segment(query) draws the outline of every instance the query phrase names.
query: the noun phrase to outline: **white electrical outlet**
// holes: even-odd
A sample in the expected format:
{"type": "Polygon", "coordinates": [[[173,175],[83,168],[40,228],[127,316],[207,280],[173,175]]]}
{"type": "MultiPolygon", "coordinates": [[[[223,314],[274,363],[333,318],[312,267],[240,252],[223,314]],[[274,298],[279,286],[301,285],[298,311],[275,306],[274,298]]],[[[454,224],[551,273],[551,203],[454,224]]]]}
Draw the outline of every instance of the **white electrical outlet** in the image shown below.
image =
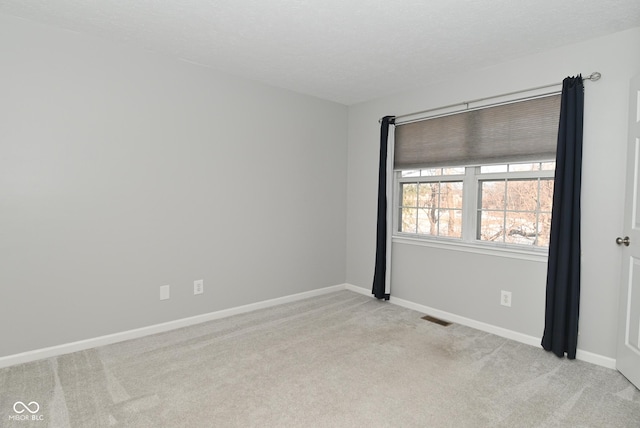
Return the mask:
{"type": "Polygon", "coordinates": [[[170,298],[170,285],[162,285],[164,286],[160,286],[160,300],[166,300],[170,298]]]}
{"type": "Polygon", "coordinates": [[[204,282],[204,281],[205,280],[202,279],[194,281],[194,295],[203,294],[204,282]]]}
{"type": "Polygon", "coordinates": [[[501,297],[500,304],[504,306],[511,307],[512,295],[511,291],[506,291],[502,290],[501,293],[501,297]]]}

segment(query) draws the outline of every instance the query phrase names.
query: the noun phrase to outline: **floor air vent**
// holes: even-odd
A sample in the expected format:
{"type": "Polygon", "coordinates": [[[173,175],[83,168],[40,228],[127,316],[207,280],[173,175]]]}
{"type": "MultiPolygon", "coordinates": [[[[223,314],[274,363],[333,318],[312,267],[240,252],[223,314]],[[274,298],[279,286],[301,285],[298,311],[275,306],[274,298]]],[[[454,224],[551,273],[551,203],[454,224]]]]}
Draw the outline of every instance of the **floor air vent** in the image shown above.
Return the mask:
{"type": "Polygon", "coordinates": [[[451,322],[448,322],[428,315],[421,318],[421,319],[435,323],[445,327],[451,325],[451,322]]]}

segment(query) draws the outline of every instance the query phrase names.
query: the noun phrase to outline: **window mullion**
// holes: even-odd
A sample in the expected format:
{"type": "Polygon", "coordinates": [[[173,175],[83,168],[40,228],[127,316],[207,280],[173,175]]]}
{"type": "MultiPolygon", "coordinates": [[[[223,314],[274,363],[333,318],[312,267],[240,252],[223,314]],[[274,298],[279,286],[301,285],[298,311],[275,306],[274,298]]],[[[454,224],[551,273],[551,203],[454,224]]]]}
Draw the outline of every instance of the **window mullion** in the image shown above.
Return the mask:
{"type": "Polygon", "coordinates": [[[504,195],[503,218],[503,225],[502,242],[506,242],[507,234],[508,233],[507,228],[507,216],[509,192],[509,180],[507,177],[504,181],[504,195]]]}
{"type": "Polygon", "coordinates": [[[416,193],[415,208],[416,206],[415,213],[415,233],[418,233],[419,228],[420,208],[421,210],[419,199],[420,201],[420,188],[424,184],[420,182],[416,182],[416,193]]]}
{"type": "Polygon", "coordinates": [[[536,246],[539,242],[539,238],[540,228],[539,224],[540,220],[540,210],[541,184],[541,180],[542,179],[538,178],[537,183],[536,207],[535,235],[535,242],[536,246]]]}
{"type": "Polygon", "coordinates": [[[462,230],[462,240],[466,242],[473,242],[476,236],[477,224],[476,220],[477,212],[477,203],[478,185],[476,173],[476,167],[466,167],[463,182],[463,194],[462,215],[463,219],[462,230]]]}
{"type": "Polygon", "coordinates": [[[402,219],[402,190],[402,185],[399,179],[401,174],[401,171],[394,171],[393,178],[396,184],[395,189],[394,196],[392,200],[393,204],[392,205],[393,212],[396,215],[392,215],[392,221],[393,225],[392,234],[400,231],[400,226],[402,219]]]}

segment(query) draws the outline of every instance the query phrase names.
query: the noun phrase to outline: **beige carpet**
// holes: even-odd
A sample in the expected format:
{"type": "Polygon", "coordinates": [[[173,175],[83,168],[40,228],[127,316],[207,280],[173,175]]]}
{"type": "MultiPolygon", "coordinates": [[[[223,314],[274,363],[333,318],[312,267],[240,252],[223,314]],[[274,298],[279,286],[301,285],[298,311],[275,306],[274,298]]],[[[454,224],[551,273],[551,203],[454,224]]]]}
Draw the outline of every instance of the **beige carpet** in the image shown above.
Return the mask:
{"type": "Polygon", "coordinates": [[[583,362],[562,360],[540,349],[455,324],[445,327],[420,319],[423,314],[343,290],[336,293],[122,343],[12,367],[0,370],[0,426],[5,427],[457,427],[640,427],[640,392],[617,372],[583,362]],[[42,420],[15,420],[19,416],[36,417],[42,420]]]}

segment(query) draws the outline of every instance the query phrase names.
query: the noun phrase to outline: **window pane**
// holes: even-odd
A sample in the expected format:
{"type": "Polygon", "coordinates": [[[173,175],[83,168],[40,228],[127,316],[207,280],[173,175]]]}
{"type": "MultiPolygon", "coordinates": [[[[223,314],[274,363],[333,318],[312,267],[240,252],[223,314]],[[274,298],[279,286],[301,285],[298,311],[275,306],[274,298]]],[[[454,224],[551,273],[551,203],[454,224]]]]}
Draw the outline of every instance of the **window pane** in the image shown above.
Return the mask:
{"type": "Polygon", "coordinates": [[[416,233],[417,209],[413,208],[403,208],[401,211],[402,215],[402,219],[400,227],[400,232],[416,233]]]}
{"type": "Polygon", "coordinates": [[[504,211],[481,211],[480,214],[481,218],[481,222],[479,234],[479,240],[490,241],[503,242],[504,238],[504,211]]]}
{"type": "Polygon", "coordinates": [[[538,207],[538,180],[507,180],[507,210],[528,211],[536,211],[538,207]]]}
{"type": "Polygon", "coordinates": [[[554,180],[550,179],[541,179],[540,184],[540,194],[539,198],[540,202],[540,210],[544,212],[551,212],[553,202],[553,198],[554,180]]]}
{"type": "Polygon", "coordinates": [[[443,168],[443,175],[460,175],[465,174],[465,168],[463,167],[459,167],[457,168],[443,168]]]}
{"type": "Polygon", "coordinates": [[[431,209],[420,209],[418,212],[418,224],[417,233],[421,234],[437,236],[437,231],[438,211],[435,207],[431,209]]]}
{"type": "Polygon", "coordinates": [[[481,181],[481,196],[479,209],[503,210],[505,206],[505,189],[506,183],[503,179],[499,181],[481,181]]]}
{"type": "Polygon", "coordinates": [[[438,196],[440,183],[419,183],[418,206],[420,207],[433,208],[437,207],[438,203],[438,196]]]}
{"type": "Polygon", "coordinates": [[[556,162],[544,162],[542,163],[541,164],[541,169],[544,170],[555,170],[556,164],[556,162]]]}
{"type": "Polygon", "coordinates": [[[539,163],[519,163],[517,164],[510,164],[509,166],[509,170],[510,172],[531,171],[535,171],[539,170],[539,163]]]}
{"type": "Polygon", "coordinates": [[[417,201],[417,183],[406,183],[401,185],[401,195],[402,206],[412,207],[416,207],[417,201]]]}
{"type": "Polygon", "coordinates": [[[440,236],[444,236],[460,238],[462,237],[462,210],[450,210],[439,210],[439,225],[438,230],[440,236]]]}
{"type": "Polygon", "coordinates": [[[547,247],[549,246],[549,242],[551,226],[551,213],[540,213],[538,220],[538,240],[536,244],[538,246],[547,247]]]}
{"type": "Polygon", "coordinates": [[[462,182],[449,182],[445,183],[441,183],[441,189],[440,208],[453,208],[462,209],[463,186],[462,182]]]}
{"type": "Polygon", "coordinates": [[[506,215],[506,227],[505,242],[517,244],[532,245],[537,240],[536,219],[536,212],[524,212],[516,213],[508,212],[506,215]]]}
{"type": "Polygon", "coordinates": [[[420,170],[404,170],[401,172],[401,176],[404,177],[415,177],[420,176],[420,170]]]}
{"type": "Polygon", "coordinates": [[[421,170],[421,176],[437,176],[442,175],[442,168],[431,168],[429,169],[425,169],[421,170]]]}
{"type": "Polygon", "coordinates": [[[481,173],[494,173],[507,172],[508,170],[508,165],[504,164],[502,165],[493,165],[481,166],[481,173]]]}

